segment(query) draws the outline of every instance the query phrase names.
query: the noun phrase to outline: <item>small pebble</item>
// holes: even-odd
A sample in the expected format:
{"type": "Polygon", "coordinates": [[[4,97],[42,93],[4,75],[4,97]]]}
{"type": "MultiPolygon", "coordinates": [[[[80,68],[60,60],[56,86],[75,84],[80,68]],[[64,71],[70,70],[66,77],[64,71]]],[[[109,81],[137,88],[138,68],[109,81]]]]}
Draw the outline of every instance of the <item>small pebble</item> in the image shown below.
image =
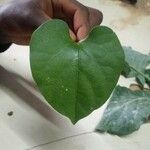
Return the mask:
{"type": "Polygon", "coordinates": [[[11,112],[8,112],[8,116],[12,116],[13,115],[13,111],[9,111],[11,112]]]}

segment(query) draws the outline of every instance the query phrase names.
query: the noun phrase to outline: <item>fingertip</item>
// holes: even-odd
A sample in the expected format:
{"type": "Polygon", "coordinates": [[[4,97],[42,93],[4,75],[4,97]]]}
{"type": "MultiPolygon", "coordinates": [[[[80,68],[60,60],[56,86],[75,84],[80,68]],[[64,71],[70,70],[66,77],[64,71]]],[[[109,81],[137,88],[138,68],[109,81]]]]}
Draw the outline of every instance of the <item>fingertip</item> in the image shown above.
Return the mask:
{"type": "Polygon", "coordinates": [[[103,19],[103,13],[101,11],[97,10],[97,14],[98,22],[97,24],[101,24],[103,19]]]}
{"type": "Polygon", "coordinates": [[[77,33],[77,40],[79,41],[85,39],[88,35],[90,29],[84,26],[83,26],[81,27],[80,27],[77,33]]]}
{"type": "Polygon", "coordinates": [[[75,41],[77,40],[76,36],[72,30],[70,29],[69,28],[69,33],[72,40],[75,41]]]}
{"type": "Polygon", "coordinates": [[[97,25],[100,25],[103,19],[103,13],[102,12],[98,10],[93,8],[89,8],[90,16],[89,15],[90,27],[92,28],[97,25]]]}

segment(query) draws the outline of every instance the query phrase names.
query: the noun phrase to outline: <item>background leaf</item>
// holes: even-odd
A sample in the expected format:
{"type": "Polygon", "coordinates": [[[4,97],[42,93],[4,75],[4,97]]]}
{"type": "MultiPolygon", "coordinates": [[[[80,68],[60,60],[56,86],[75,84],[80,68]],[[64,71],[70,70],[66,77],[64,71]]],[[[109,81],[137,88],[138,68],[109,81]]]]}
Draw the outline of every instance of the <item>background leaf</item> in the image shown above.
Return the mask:
{"type": "Polygon", "coordinates": [[[31,67],[33,76],[41,92],[50,105],[56,110],[62,114],[70,118],[73,123],[75,123],[80,119],[88,115],[94,110],[98,108],[108,99],[116,84],[123,67],[124,63],[124,56],[122,48],[118,39],[114,32],[110,29],[104,26],[100,27],[95,27],[91,32],[87,39],[80,43],[76,43],[72,41],[69,34],[68,27],[66,23],[60,20],[52,20],[45,23],[39,28],[34,32],[30,45],[31,52],[30,55],[31,67]]]}
{"type": "Polygon", "coordinates": [[[140,83],[143,87],[147,80],[149,81],[150,79],[148,76],[147,78],[146,72],[146,68],[149,64],[150,66],[150,55],[145,55],[133,50],[131,47],[123,47],[125,55],[125,62],[126,60],[125,66],[123,72],[122,72],[124,76],[128,78],[131,77],[135,77],[137,79],[138,83],[140,83]]]}
{"type": "Polygon", "coordinates": [[[139,129],[142,124],[147,121],[150,115],[150,91],[132,91],[127,88],[123,87],[117,86],[114,92],[106,109],[104,112],[102,119],[96,129],[102,132],[107,132],[112,134],[121,135],[125,135],[129,134],[138,129],[139,129]]]}

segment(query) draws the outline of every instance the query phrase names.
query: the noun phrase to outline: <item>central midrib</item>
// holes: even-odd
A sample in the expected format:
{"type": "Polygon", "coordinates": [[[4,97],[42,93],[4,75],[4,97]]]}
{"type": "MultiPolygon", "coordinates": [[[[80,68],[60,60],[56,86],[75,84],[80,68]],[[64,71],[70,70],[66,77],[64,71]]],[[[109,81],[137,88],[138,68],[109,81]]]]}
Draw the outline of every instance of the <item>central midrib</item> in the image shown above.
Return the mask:
{"type": "Polygon", "coordinates": [[[77,80],[76,89],[75,102],[75,115],[74,119],[76,120],[74,120],[76,123],[77,119],[77,114],[78,110],[77,112],[77,106],[79,98],[78,96],[79,82],[79,65],[80,67],[79,63],[80,55],[79,56],[80,50],[81,48],[79,44],[77,44],[77,70],[76,68],[77,72],[76,70],[77,74],[77,80]]]}

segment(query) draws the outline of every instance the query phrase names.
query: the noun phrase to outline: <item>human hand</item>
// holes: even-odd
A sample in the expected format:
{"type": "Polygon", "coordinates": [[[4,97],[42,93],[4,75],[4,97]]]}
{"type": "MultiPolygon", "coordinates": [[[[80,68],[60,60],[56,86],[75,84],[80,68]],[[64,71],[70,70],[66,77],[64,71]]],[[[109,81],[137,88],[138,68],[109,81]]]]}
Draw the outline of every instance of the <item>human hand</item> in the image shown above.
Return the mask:
{"type": "Polygon", "coordinates": [[[0,7],[0,42],[5,44],[6,43],[14,43],[24,45],[28,45],[30,41],[31,36],[34,30],[44,22],[50,19],[58,18],[63,20],[67,22],[70,29],[70,35],[73,40],[78,41],[85,38],[88,34],[92,27],[101,23],[102,19],[102,13],[99,11],[95,9],[87,7],[81,4],[75,0],[18,0],[14,0],[0,7]]]}

